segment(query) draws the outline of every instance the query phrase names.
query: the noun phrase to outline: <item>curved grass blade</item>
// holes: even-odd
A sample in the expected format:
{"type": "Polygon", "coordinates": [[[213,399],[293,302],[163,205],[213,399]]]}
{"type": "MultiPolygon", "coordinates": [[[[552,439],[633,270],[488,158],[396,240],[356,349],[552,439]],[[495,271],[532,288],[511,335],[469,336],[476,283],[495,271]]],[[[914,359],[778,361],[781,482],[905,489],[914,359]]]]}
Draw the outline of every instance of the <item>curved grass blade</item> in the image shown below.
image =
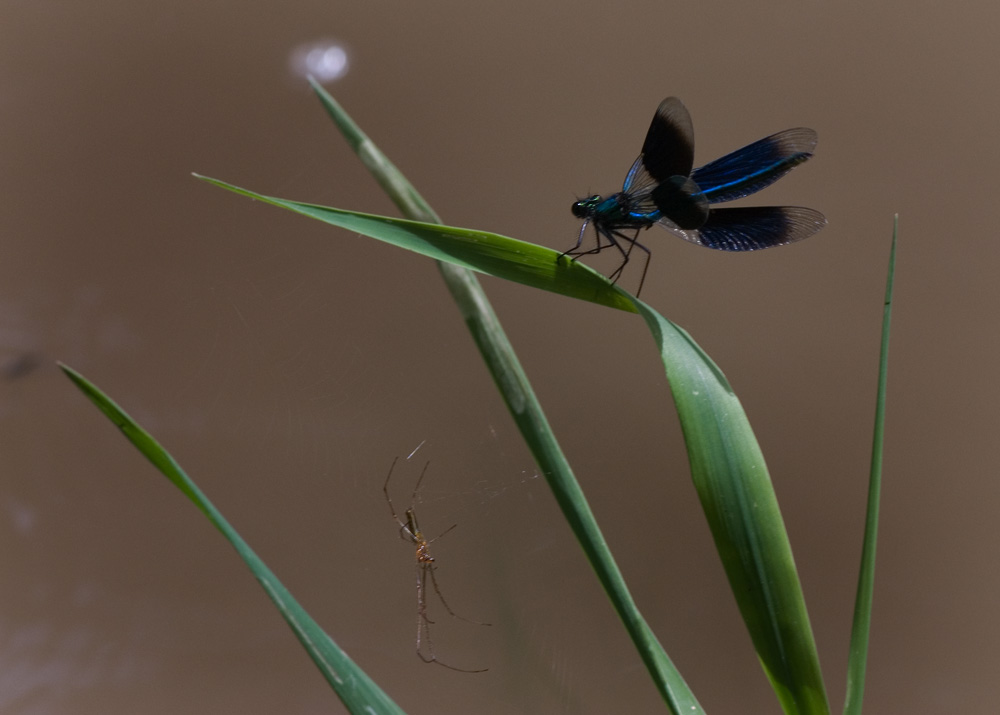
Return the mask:
{"type": "Polygon", "coordinates": [[[883,317],[882,334],[872,452],[865,531],[850,645],[844,713],[848,715],[861,715],[862,708],[873,596],[878,519],[881,487],[889,339],[891,324],[891,313],[898,224],[898,215],[895,220],[889,261],[883,317]]]}
{"type": "MultiPolygon", "coordinates": [[[[492,375],[499,390],[575,534],[624,624],[661,695],[675,715],[699,715],[703,710],[636,607],[567,461],[561,450],[527,377],[487,297],[473,272],[444,261],[437,261],[440,271],[492,375]]],[[[322,87],[311,81],[316,94],[345,137],[385,191],[408,218],[439,224],[438,216],[417,191],[322,87]]],[[[634,310],[630,303],[615,306],[634,310]]]]}
{"type": "Polygon", "coordinates": [[[637,299],[633,299],[660,350],[687,447],[692,477],[732,590],[763,667],[786,714],[793,715],[827,715],[829,709],[815,644],[790,546],[764,459],[745,413],[723,373],[686,332],[637,299]]]}
{"type": "Polygon", "coordinates": [[[194,174],[197,178],[233,192],[358,233],[387,242],[423,255],[482,273],[624,310],[634,310],[629,302],[600,274],[581,263],[565,259],[556,261],[559,254],[551,249],[493,233],[350,211],[267,196],[215,179],[194,174]]]}
{"type": "Polygon", "coordinates": [[[59,366],[69,378],[123,433],[128,440],[162,473],[196,505],[233,546],[274,603],[323,675],[352,715],[404,715],[403,711],[336,644],[303,609],[264,563],[229,524],[166,450],[115,403],[87,379],[66,365],[59,366]]]}

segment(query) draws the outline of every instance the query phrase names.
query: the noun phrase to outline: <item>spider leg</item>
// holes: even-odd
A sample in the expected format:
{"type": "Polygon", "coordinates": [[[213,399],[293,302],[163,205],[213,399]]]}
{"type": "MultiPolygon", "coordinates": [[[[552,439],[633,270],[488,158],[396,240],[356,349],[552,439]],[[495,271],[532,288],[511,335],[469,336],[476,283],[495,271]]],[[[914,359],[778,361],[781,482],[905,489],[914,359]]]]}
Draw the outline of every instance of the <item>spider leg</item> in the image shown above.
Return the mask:
{"type": "Polygon", "coordinates": [[[490,623],[480,622],[468,619],[455,613],[444,598],[440,590],[436,580],[435,569],[432,564],[427,569],[430,573],[431,580],[435,593],[450,615],[460,620],[477,625],[490,626],[490,623]]]}
{"type": "Polygon", "coordinates": [[[411,498],[411,509],[415,503],[416,503],[420,487],[430,465],[430,461],[426,462],[416,483],[411,498]]]}
{"type": "Polygon", "coordinates": [[[430,624],[435,623],[428,616],[426,610],[426,574],[430,571],[432,583],[436,593],[451,615],[462,620],[466,620],[455,614],[444,600],[437,585],[433,567],[430,563],[421,565],[418,575],[418,612],[417,635],[417,655],[424,663],[434,663],[438,665],[459,672],[470,673],[478,673],[485,672],[489,669],[465,669],[456,667],[438,659],[434,652],[430,631],[430,624]],[[426,653],[424,648],[426,643],[426,653]]]}
{"type": "Polygon", "coordinates": [[[428,545],[436,541],[457,527],[457,524],[453,524],[453,525],[435,537],[426,542],[428,545]]]}
{"type": "Polygon", "coordinates": [[[401,538],[408,541],[408,537],[402,535],[404,531],[409,534],[409,530],[407,526],[398,516],[396,512],[388,490],[388,486],[395,466],[399,457],[395,457],[392,463],[383,486],[383,492],[393,518],[399,525],[401,530],[401,538]]]}

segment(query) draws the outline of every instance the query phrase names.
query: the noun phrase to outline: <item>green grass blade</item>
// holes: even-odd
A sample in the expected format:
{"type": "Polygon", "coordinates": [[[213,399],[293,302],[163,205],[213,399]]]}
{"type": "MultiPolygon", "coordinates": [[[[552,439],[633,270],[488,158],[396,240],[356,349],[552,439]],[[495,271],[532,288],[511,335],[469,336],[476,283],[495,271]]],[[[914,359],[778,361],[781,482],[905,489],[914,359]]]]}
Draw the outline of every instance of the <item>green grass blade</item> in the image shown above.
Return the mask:
{"type": "Polygon", "coordinates": [[[844,713],[848,715],[861,715],[862,709],[874,584],[876,547],[882,471],[889,340],[891,323],[891,313],[898,226],[898,215],[895,220],[889,262],[884,306],[872,454],[865,530],[850,645],[844,713]]]}
{"type": "Polygon", "coordinates": [[[658,344],[685,438],[692,477],[735,598],[762,665],[786,714],[826,715],[829,710],[817,652],[791,550],[764,459],[744,411],[722,372],[687,333],[638,299],[636,305],[658,344]]]}
{"type": "MultiPolygon", "coordinates": [[[[473,272],[446,261],[438,261],[437,265],[490,371],[499,390],[567,519],[639,652],[657,687],[673,712],[697,715],[702,709],[637,609],[607,546],[571,469],[557,442],[525,373],[487,297],[473,272]]],[[[389,196],[409,219],[439,224],[438,216],[409,182],[323,88],[313,81],[311,86],[338,127],[389,196]]],[[[603,276],[596,276],[603,286],[595,289],[621,309],[634,310],[632,304],[617,294],[608,293],[609,287],[603,276]]],[[[540,253],[543,262],[553,263],[556,253],[540,253]]],[[[593,289],[585,285],[585,293],[593,289]]]]}
{"type": "Polygon", "coordinates": [[[396,245],[432,258],[482,273],[624,310],[634,310],[629,301],[600,274],[581,263],[566,259],[557,261],[558,253],[548,248],[487,232],[362,213],[271,197],[232,185],[225,182],[195,174],[197,178],[238,194],[396,245]]]}
{"type": "Polygon", "coordinates": [[[228,539],[267,593],[317,666],[350,712],[357,715],[387,714],[402,715],[403,711],[352,661],[303,609],[275,576],[217,510],[165,449],[115,403],[87,379],[67,366],[59,365],[66,375],[123,433],[134,446],[202,511],[213,525],[228,539]]]}
{"type": "Polygon", "coordinates": [[[309,82],[321,103],[351,147],[382,188],[407,218],[428,223],[441,224],[440,218],[407,179],[370,139],[327,91],[310,76],[309,82]]]}
{"type": "MultiPolygon", "coordinates": [[[[595,519],[583,492],[565,456],[551,431],[529,382],[520,365],[510,358],[512,351],[490,352],[499,362],[490,366],[500,389],[511,408],[511,412],[551,489],[557,502],[616,610],[662,696],[674,714],[698,715],[704,711],[639,611],[595,519]]],[[[474,337],[478,345],[491,337],[483,332],[474,330],[474,337]]]]}

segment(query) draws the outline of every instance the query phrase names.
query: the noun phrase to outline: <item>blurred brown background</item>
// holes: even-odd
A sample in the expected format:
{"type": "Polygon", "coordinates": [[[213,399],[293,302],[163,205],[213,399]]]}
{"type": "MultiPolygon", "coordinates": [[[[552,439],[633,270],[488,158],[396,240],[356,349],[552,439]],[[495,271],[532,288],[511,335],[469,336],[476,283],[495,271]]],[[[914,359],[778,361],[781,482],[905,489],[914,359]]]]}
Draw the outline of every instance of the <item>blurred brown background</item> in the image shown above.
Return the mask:
{"type": "MultiPolygon", "coordinates": [[[[830,226],[804,243],[754,255],[726,255],[691,246],[655,228],[645,236],[655,253],[642,297],[689,330],[722,367],[739,393],[767,457],[796,554],[834,710],[840,710],[865,498],[885,268],[894,212],[901,215],[882,524],[867,701],[871,713],[991,712],[998,697],[996,406],[998,173],[996,3],[644,2],[235,2],[4,2],[0,8],[0,369],[0,540],[4,572],[0,618],[0,709],[5,713],[317,713],[343,710],[243,564],[196,510],[134,451],[53,366],[61,359],[95,380],[161,440],[330,634],[410,713],[572,713],[666,711],[528,455],[430,261],[209,187],[190,177],[193,170],[276,195],[372,212],[395,213],[288,63],[303,43],[341,44],[350,66],[329,89],[447,220],[566,249],[579,228],[568,207],[577,196],[618,189],[661,98],[677,94],[693,114],[699,164],[780,129],[809,125],[821,138],[815,159],[748,203],[807,205],[825,212],[830,226]],[[441,660],[490,672],[472,676],[421,663],[414,654],[413,550],[399,541],[380,489],[390,462],[424,444],[393,478],[400,507],[425,460],[432,460],[418,514],[430,534],[460,525],[435,547],[444,594],[460,614],[496,624],[489,630],[439,616],[434,641],[441,660]]],[[[486,283],[644,613],[709,713],[778,711],[732,601],[688,477],[686,458],[661,365],[640,318],[489,279],[486,283]]]]}

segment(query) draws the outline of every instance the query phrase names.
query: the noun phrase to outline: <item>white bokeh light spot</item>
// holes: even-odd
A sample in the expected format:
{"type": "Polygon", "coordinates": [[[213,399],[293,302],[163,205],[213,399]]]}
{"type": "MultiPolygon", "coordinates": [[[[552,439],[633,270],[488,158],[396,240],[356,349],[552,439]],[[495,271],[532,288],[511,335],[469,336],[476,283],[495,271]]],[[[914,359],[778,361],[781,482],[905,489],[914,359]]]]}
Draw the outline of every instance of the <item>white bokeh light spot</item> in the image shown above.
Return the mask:
{"type": "Polygon", "coordinates": [[[319,83],[328,83],[339,79],[345,75],[349,66],[348,52],[341,43],[331,40],[321,40],[300,45],[293,49],[290,56],[290,69],[296,75],[302,77],[313,76],[319,83]]]}

